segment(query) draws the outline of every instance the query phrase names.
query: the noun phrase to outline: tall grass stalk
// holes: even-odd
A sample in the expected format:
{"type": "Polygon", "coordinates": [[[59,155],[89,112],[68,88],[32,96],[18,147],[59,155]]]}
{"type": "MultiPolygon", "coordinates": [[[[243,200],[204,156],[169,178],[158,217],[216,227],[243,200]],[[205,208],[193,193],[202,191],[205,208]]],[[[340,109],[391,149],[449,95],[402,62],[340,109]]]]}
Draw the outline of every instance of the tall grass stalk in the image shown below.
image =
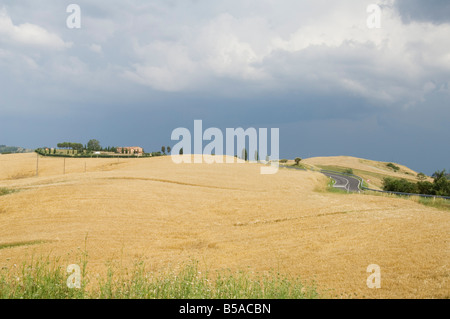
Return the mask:
{"type": "Polygon", "coordinates": [[[156,273],[147,271],[144,262],[140,261],[136,262],[130,271],[117,267],[110,263],[105,276],[88,285],[86,269],[87,259],[87,254],[81,257],[83,273],[81,288],[67,288],[68,273],[60,265],[60,259],[49,260],[49,258],[34,260],[28,263],[24,263],[18,271],[2,269],[0,273],[0,298],[15,299],[69,299],[73,298],[82,299],[90,298],[113,299],[231,299],[239,298],[246,299],[290,299],[319,298],[318,294],[314,284],[307,286],[297,277],[292,277],[273,271],[262,274],[254,273],[247,271],[217,271],[213,273],[200,271],[197,261],[192,261],[183,265],[179,271],[168,271],[156,273]]]}

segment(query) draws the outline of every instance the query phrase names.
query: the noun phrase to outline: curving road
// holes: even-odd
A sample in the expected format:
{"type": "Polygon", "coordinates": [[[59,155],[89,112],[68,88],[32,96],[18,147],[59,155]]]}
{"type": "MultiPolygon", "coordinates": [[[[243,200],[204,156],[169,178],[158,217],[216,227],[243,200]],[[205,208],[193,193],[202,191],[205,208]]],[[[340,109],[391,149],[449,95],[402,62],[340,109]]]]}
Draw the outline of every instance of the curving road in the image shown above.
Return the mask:
{"type": "Polygon", "coordinates": [[[346,190],[350,192],[358,192],[360,191],[359,186],[359,180],[356,178],[350,176],[346,176],[332,173],[328,172],[321,172],[325,175],[331,178],[337,182],[332,186],[336,188],[341,188],[346,190]]]}

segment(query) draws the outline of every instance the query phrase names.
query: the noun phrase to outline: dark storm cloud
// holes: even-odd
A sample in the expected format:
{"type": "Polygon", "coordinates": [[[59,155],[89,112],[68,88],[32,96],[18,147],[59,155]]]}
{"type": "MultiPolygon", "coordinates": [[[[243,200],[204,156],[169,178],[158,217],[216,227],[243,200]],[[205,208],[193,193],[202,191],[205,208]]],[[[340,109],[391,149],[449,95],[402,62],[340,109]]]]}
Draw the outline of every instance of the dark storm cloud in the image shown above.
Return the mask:
{"type": "Polygon", "coordinates": [[[450,156],[448,148],[439,147],[444,137],[450,135],[448,106],[450,66],[447,22],[448,4],[436,2],[398,1],[395,6],[408,24],[403,23],[392,7],[385,7],[391,14],[383,14],[382,29],[368,29],[366,4],[358,0],[318,1],[281,0],[276,2],[260,0],[194,1],[145,1],[141,0],[77,1],[82,11],[82,29],[73,30],[66,27],[66,3],[43,0],[4,0],[0,7],[0,143],[28,147],[51,146],[63,140],[85,143],[91,138],[98,138],[103,145],[138,144],[150,152],[170,143],[170,132],[177,127],[192,127],[194,119],[203,119],[205,127],[280,127],[281,156],[351,155],[415,165],[416,169],[430,172],[431,167],[442,169],[450,156]],[[420,23],[424,18],[435,24],[425,27],[420,23]],[[437,155],[430,160],[428,155],[434,147],[437,155]]]}
{"type": "Polygon", "coordinates": [[[401,16],[403,22],[408,23],[412,21],[426,22],[430,22],[436,24],[446,23],[450,23],[450,1],[446,0],[430,0],[426,1],[422,0],[396,0],[395,5],[398,11],[401,16]]]}

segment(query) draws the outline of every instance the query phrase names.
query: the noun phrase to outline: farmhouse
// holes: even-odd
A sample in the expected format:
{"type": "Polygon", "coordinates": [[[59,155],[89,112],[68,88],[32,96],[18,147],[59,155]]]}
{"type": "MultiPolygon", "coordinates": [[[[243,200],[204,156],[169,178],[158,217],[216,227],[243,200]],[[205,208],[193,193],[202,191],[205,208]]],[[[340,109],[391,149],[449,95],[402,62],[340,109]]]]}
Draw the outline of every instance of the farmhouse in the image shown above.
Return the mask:
{"type": "Polygon", "coordinates": [[[116,147],[117,153],[122,153],[134,155],[142,155],[143,153],[143,148],[135,146],[136,147],[116,147]]]}

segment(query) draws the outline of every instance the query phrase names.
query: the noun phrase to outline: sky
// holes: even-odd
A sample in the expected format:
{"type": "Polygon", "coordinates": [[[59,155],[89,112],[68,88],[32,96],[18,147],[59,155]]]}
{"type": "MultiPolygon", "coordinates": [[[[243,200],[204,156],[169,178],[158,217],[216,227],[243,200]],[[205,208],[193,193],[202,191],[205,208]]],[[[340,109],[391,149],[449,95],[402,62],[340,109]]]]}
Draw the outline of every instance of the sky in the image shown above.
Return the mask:
{"type": "Polygon", "coordinates": [[[329,1],[271,0],[164,0],[146,1],[130,0],[86,1],[0,0],[0,144],[32,148],[50,146],[66,141],[86,144],[89,139],[98,139],[102,146],[142,146],[148,153],[177,143],[171,140],[171,132],[179,126],[193,130],[194,119],[202,119],[204,128],[280,128],[280,158],[345,155],[403,164],[430,175],[437,170],[450,169],[450,39],[450,5],[449,1],[389,0],[378,1],[344,0],[329,1]],[[80,28],[68,28],[67,21],[72,13],[65,10],[72,2],[81,8],[80,28]],[[374,3],[380,8],[380,28],[370,28],[368,23],[374,12],[366,9],[374,3]]]}

